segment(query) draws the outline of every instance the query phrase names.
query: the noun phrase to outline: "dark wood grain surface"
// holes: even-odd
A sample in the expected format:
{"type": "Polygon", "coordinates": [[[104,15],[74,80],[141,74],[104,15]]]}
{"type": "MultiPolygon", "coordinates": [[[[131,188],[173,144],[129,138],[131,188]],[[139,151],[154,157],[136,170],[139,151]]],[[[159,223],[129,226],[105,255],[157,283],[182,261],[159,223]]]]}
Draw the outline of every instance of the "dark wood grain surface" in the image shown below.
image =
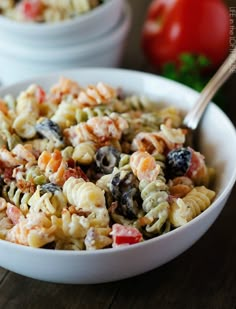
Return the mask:
{"type": "MultiPolygon", "coordinates": [[[[58,308],[96,308],[101,309],[110,308],[115,309],[128,308],[189,309],[236,309],[236,234],[235,230],[236,208],[236,189],[234,188],[224,209],[220,216],[209,230],[194,246],[177,258],[165,265],[148,273],[129,279],[111,283],[96,285],[66,285],[46,283],[21,276],[0,268],[0,309],[26,308],[58,308]]],[[[133,22],[130,34],[125,57],[122,67],[138,70],[151,71],[141,52],[139,44],[140,33],[146,8],[150,1],[144,0],[129,0],[133,10],[133,22]]],[[[227,112],[235,126],[236,122],[236,73],[225,86],[227,105],[227,112]]],[[[227,3],[232,6],[236,6],[236,0],[231,0],[227,3]]]]}

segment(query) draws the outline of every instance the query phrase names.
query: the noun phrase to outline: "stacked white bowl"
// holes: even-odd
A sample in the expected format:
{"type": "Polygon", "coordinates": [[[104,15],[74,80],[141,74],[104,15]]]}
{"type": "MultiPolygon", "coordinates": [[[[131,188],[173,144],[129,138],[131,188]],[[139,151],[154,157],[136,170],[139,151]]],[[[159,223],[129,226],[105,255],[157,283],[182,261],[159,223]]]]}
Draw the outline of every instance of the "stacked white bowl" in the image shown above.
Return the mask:
{"type": "Polygon", "coordinates": [[[91,11],[72,19],[61,22],[53,23],[25,23],[15,21],[0,15],[0,82],[5,85],[42,74],[71,68],[88,67],[118,67],[121,63],[131,23],[131,11],[129,5],[123,0],[106,0],[104,3],[91,11]]]}

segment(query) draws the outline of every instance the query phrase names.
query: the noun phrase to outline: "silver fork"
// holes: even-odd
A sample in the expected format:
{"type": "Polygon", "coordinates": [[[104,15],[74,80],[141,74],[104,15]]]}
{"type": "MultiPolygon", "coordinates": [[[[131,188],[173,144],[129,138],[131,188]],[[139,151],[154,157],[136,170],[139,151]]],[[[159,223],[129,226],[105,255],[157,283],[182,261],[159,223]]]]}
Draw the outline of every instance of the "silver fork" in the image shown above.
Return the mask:
{"type": "Polygon", "coordinates": [[[236,70],[236,46],[214,75],[210,80],[202,91],[198,99],[193,107],[186,115],[183,121],[183,126],[190,131],[192,136],[196,129],[209,103],[219,89],[228,79],[236,70]]]}

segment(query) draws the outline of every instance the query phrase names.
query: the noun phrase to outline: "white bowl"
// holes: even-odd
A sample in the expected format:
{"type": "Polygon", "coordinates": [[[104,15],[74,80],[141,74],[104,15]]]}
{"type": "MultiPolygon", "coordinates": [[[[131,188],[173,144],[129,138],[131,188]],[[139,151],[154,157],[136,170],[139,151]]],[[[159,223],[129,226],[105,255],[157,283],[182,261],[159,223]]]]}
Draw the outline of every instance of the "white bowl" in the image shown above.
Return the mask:
{"type": "Polygon", "coordinates": [[[45,73],[81,67],[97,67],[101,66],[108,67],[116,67],[120,65],[126,45],[126,40],[129,33],[131,22],[131,10],[128,4],[123,7],[123,12],[118,24],[114,26],[111,30],[100,37],[89,42],[76,44],[69,46],[64,46],[56,49],[52,48],[48,48],[40,49],[22,45],[15,45],[15,43],[5,42],[0,39],[0,82],[5,85],[22,80],[23,79],[34,77],[45,73]]]}
{"type": "Polygon", "coordinates": [[[116,25],[120,19],[123,11],[124,0],[107,0],[103,4],[92,10],[82,15],[72,19],[56,23],[24,23],[15,21],[1,15],[0,16],[0,34],[1,40],[16,44],[43,48],[48,47],[57,47],[76,44],[94,39],[102,35],[116,25]]]}
{"type": "MultiPolygon", "coordinates": [[[[185,225],[166,234],[131,246],[99,250],[94,252],[88,251],[58,251],[43,249],[36,249],[15,244],[0,239],[0,266],[26,276],[51,282],[66,283],[99,283],[117,280],[137,275],[153,269],[173,259],[194,244],[207,230],[214,222],[226,203],[236,178],[236,167],[235,163],[236,151],[236,133],[234,127],[228,118],[217,106],[212,103],[207,110],[200,127],[200,151],[205,154],[207,162],[216,169],[217,175],[215,189],[217,193],[216,198],[212,205],[200,215],[185,225]]],[[[83,69],[55,74],[26,81],[10,86],[0,90],[0,96],[9,93],[16,95],[30,83],[36,83],[47,89],[58,80],[61,75],[77,80],[80,84],[85,85],[102,81],[117,87],[122,87],[124,91],[129,93],[144,94],[152,99],[163,102],[169,105],[174,105],[184,111],[190,109],[198,97],[198,93],[187,87],[164,78],[145,73],[118,69],[96,68],[98,69],[83,69]]]]}

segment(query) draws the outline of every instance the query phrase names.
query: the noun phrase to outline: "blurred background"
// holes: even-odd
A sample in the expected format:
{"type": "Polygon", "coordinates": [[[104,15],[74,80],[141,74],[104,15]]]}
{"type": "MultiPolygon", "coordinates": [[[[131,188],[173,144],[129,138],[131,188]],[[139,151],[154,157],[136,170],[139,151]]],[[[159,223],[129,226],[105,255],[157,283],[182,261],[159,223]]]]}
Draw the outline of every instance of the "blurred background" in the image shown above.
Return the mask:
{"type": "MultiPolygon", "coordinates": [[[[0,83],[7,85],[20,80],[47,73],[82,67],[120,67],[154,73],[178,81],[200,92],[236,44],[236,0],[186,0],[178,1],[156,0],[112,0],[104,2],[97,0],[88,0],[88,3],[96,3],[99,7],[83,13],[83,18],[74,18],[73,7],[66,22],[61,22],[58,15],[64,4],[67,8],[69,2],[65,1],[60,2],[48,0],[0,0],[0,12],[8,17],[3,19],[0,13],[0,83]],[[10,20],[19,18],[19,11],[25,19],[23,23],[10,20]],[[45,11],[50,12],[47,20],[43,20],[45,11]],[[5,15],[4,8],[7,4],[10,8],[5,15]],[[51,3],[51,10],[47,3],[51,3]],[[126,6],[126,1],[130,7],[126,6]]],[[[232,102],[235,98],[231,85],[235,83],[235,73],[214,98],[214,102],[224,110],[235,122],[235,117],[231,111],[232,102]]]]}
{"type": "MultiPolygon", "coordinates": [[[[163,74],[155,68],[148,60],[144,54],[144,50],[141,46],[141,38],[144,25],[147,17],[146,17],[148,9],[153,1],[151,0],[143,0],[139,1],[137,9],[137,0],[126,0],[131,5],[132,11],[132,25],[130,31],[126,49],[122,64],[122,67],[132,69],[150,72],[156,74],[163,74]]],[[[234,90],[234,86],[236,86],[236,69],[235,72],[229,80],[220,91],[216,99],[216,103],[226,112],[234,123],[236,123],[236,115],[232,111],[232,107],[236,102],[236,93],[234,90]]],[[[231,20],[230,29],[230,35],[231,43],[236,43],[236,15],[235,11],[236,5],[236,0],[222,0],[222,2],[228,7],[229,13],[231,9],[230,20],[231,20]]],[[[216,70],[214,69],[206,74],[200,74],[200,81],[203,86],[216,70]]],[[[212,32],[212,40],[214,40],[215,33],[212,32]]],[[[221,23],[221,19],[218,19],[219,26],[221,23]]],[[[181,79],[180,82],[184,82],[181,79]]],[[[232,46],[228,48],[232,48],[232,46]]]]}
{"type": "MultiPolygon", "coordinates": [[[[144,55],[140,47],[140,41],[142,29],[144,24],[148,8],[153,0],[138,0],[138,10],[137,7],[137,0],[125,0],[131,5],[133,18],[132,21],[132,25],[129,36],[128,45],[126,50],[124,59],[123,64],[124,67],[130,67],[141,70],[147,70],[147,60],[144,55]],[[135,57],[134,55],[135,52],[135,57]]],[[[228,7],[236,7],[236,0],[224,0],[228,7]]],[[[236,20],[235,16],[231,16],[235,19],[236,20]]],[[[236,29],[235,34],[236,36],[236,29]]],[[[151,67],[148,68],[151,69],[151,67]]]]}

